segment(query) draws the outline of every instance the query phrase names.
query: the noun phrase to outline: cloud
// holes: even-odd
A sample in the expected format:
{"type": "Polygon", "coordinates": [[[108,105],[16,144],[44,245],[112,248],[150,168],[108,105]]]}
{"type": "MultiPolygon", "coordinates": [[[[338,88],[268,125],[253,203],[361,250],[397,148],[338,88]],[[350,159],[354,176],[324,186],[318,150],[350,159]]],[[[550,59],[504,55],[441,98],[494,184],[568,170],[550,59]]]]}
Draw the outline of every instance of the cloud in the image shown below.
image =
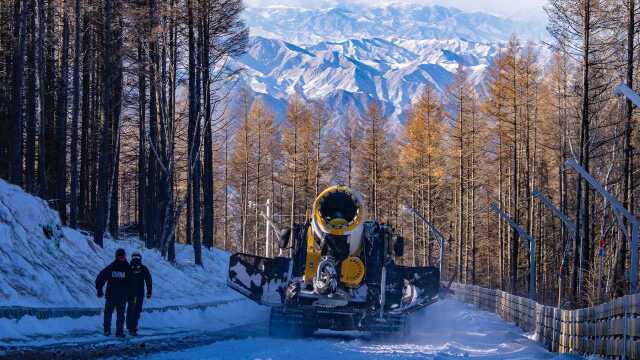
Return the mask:
{"type": "Polygon", "coordinates": [[[341,5],[359,5],[380,6],[394,4],[420,4],[431,5],[435,4],[455,7],[467,11],[481,11],[509,17],[513,16],[523,18],[538,18],[544,15],[542,7],[546,2],[546,0],[522,0],[518,1],[508,0],[245,0],[245,4],[250,7],[285,6],[291,6],[307,8],[316,8],[333,7],[341,5]]]}

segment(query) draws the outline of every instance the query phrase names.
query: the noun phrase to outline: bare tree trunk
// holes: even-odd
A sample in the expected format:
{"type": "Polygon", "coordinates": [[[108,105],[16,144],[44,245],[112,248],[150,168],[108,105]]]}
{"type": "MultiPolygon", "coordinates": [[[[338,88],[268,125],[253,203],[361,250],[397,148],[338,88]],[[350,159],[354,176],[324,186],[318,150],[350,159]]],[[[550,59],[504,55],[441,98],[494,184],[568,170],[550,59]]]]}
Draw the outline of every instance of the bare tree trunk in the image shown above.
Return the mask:
{"type": "Polygon", "coordinates": [[[378,163],[377,132],[377,128],[376,119],[372,119],[373,123],[372,124],[373,160],[373,165],[372,183],[373,189],[372,193],[373,195],[373,213],[374,219],[378,219],[378,163]]]}
{"type": "Polygon", "coordinates": [[[320,177],[320,170],[321,166],[320,162],[321,158],[321,146],[322,136],[323,117],[324,115],[318,112],[316,115],[316,148],[315,184],[315,196],[319,195],[320,177]]]}
{"type": "MultiPolygon", "coordinates": [[[[476,189],[475,177],[476,173],[475,165],[476,157],[475,151],[476,121],[476,106],[474,102],[472,105],[472,122],[471,145],[470,174],[471,172],[470,181],[471,192],[470,195],[470,214],[471,260],[471,283],[476,286],[476,235],[475,215],[476,207],[475,199],[476,189]]],[[[475,99],[471,101],[475,102],[475,99]]]]}
{"type": "Polygon", "coordinates": [[[37,32],[35,20],[36,18],[36,0],[29,0],[28,11],[28,29],[27,64],[26,63],[27,71],[26,109],[26,132],[25,155],[25,187],[28,192],[36,194],[36,172],[35,168],[36,162],[36,115],[37,103],[36,92],[37,88],[36,77],[36,50],[37,32]]]}
{"type": "MultiPolygon", "coordinates": [[[[146,129],[145,125],[146,119],[146,84],[145,65],[147,61],[144,50],[142,35],[141,34],[138,39],[137,63],[138,69],[138,155],[137,173],[138,187],[137,191],[138,197],[137,199],[138,203],[138,233],[141,240],[145,240],[147,233],[145,230],[147,225],[146,198],[147,193],[146,176],[147,169],[146,164],[147,155],[146,154],[146,129]]],[[[150,245],[145,241],[145,244],[150,245]]]]}
{"type": "MultiPolygon", "coordinates": [[[[255,120],[257,121],[256,125],[257,145],[256,162],[255,166],[256,170],[256,181],[254,199],[255,203],[254,222],[254,252],[256,255],[259,254],[259,222],[259,214],[261,205],[261,199],[260,195],[261,187],[261,176],[262,150],[262,123],[264,119],[260,117],[255,120]]],[[[261,116],[265,116],[262,113],[261,116]]]]}
{"type": "MultiPolygon", "coordinates": [[[[632,153],[632,145],[631,145],[633,121],[633,105],[631,101],[627,99],[626,104],[624,141],[623,180],[623,187],[622,191],[623,205],[631,212],[633,212],[632,181],[632,175],[633,171],[631,159],[632,153]]],[[[634,46],[635,28],[635,0],[628,0],[627,39],[627,62],[626,85],[633,89],[634,46]]],[[[617,297],[623,296],[625,292],[625,281],[624,277],[625,265],[627,254],[627,240],[624,236],[620,236],[619,247],[615,261],[615,276],[614,296],[617,297]]],[[[625,218],[625,225],[628,229],[627,234],[631,233],[625,218]]]]}
{"type": "Polygon", "coordinates": [[[47,158],[45,137],[47,133],[47,117],[46,98],[48,85],[46,72],[45,51],[45,45],[44,45],[46,33],[45,28],[45,11],[44,0],[38,0],[38,27],[36,59],[38,71],[38,80],[40,113],[39,120],[40,120],[38,142],[39,142],[38,157],[38,195],[42,198],[46,199],[48,194],[47,181],[47,169],[46,162],[47,158]]]}
{"type": "MultiPolygon", "coordinates": [[[[499,287],[501,290],[505,290],[504,261],[504,252],[505,242],[502,221],[498,215],[497,220],[498,227],[499,249],[499,287]]],[[[503,180],[503,152],[502,148],[503,144],[502,130],[500,126],[498,126],[499,145],[498,148],[498,159],[499,165],[498,169],[499,175],[498,181],[499,203],[500,209],[504,209],[503,180]]]]}
{"type": "MultiPolygon", "coordinates": [[[[417,221],[416,216],[412,211],[412,265],[416,267],[416,258],[417,260],[416,251],[417,229],[417,221]]],[[[416,204],[416,180],[417,178],[414,164],[411,167],[412,174],[411,178],[412,182],[411,190],[411,205],[415,210],[416,204]]]]}
{"type": "Polygon", "coordinates": [[[200,75],[197,69],[199,61],[199,57],[198,53],[192,2],[188,0],[186,4],[188,16],[189,86],[189,114],[188,135],[187,142],[189,151],[188,162],[188,174],[187,178],[188,186],[188,193],[191,198],[187,205],[191,211],[187,213],[191,215],[191,219],[187,218],[187,224],[193,224],[193,229],[187,228],[187,235],[190,235],[189,230],[192,230],[191,238],[194,249],[195,264],[202,265],[201,252],[200,223],[200,162],[199,157],[200,119],[200,75]]]}
{"type": "Polygon", "coordinates": [[[112,168],[113,159],[111,146],[112,142],[112,102],[111,100],[113,88],[112,81],[113,68],[112,59],[113,54],[112,47],[112,0],[104,0],[103,36],[104,62],[103,80],[104,84],[103,99],[103,107],[104,121],[101,133],[100,160],[98,164],[99,169],[98,186],[98,196],[96,212],[96,225],[94,235],[94,240],[99,246],[103,246],[103,237],[105,230],[107,217],[109,194],[110,172],[112,168]]]}
{"type": "MultiPolygon", "coordinates": [[[[293,134],[293,158],[292,185],[291,194],[290,217],[290,221],[289,225],[291,230],[289,242],[290,246],[293,245],[295,237],[295,226],[296,204],[296,195],[297,169],[298,141],[298,125],[297,120],[294,125],[293,134]]],[[[290,257],[292,252],[290,249],[289,253],[290,257]]]]}
{"type": "MultiPolygon", "coordinates": [[[[574,246],[574,266],[573,293],[574,305],[580,305],[582,301],[583,290],[582,286],[584,272],[588,265],[588,260],[586,257],[589,247],[588,242],[590,238],[589,211],[589,193],[588,186],[584,180],[580,177],[577,181],[576,201],[577,205],[576,214],[576,244],[574,246]]],[[[587,171],[589,171],[589,137],[590,115],[589,111],[590,99],[589,95],[590,84],[589,80],[590,72],[590,43],[591,1],[584,1],[584,14],[583,33],[584,41],[583,45],[582,64],[581,127],[579,164],[587,171]]]]}
{"type": "Polygon", "coordinates": [[[91,27],[89,22],[90,16],[87,10],[83,17],[83,32],[81,49],[83,53],[82,66],[82,109],[80,147],[80,178],[78,208],[78,221],[86,226],[86,223],[90,215],[92,209],[91,204],[90,185],[92,181],[90,178],[91,173],[92,159],[92,147],[91,143],[92,135],[98,135],[91,133],[92,127],[92,110],[95,111],[92,107],[91,94],[91,88],[93,49],[91,45],[91,27]]]}
{"type": "Polygon", "coordinates": [[[80,54],[82,50],[81,46],[80,33],[81,29],[80,24],[80,0],[75,0],[75,48],[74,57],[73,80],[73,99],[71,139],[71,157],[70,161],[71,167],[70,221],[70,226],[74,228],[78,227],[78,190],[79,186],[78,171],[78,126],[80,99],[80,54]]]}
{"type": "MultiPolygon", "coordinates": [[[[512,179],[511,190],[511,198],[512,202],[511,207],[511,215],[517,224],[519,220],[518,199],[518,194],[519,190],[518,185],[518,115],[518,102],[516,91],[517,91],[516,68],[517,68],[515,56],[514,54],[514,65],[512,81],[513,91],[514,91],[512,108],[513,114],[513,135],[512,158],[511,181],[512,179]]],[[[517,271],[518,265],[519,239],[519,235],[515,228],[513,228],[512,232],[510,252],[510,286],[509,290],[513,293],[517,293],[517,271]]]]}
{"type": "Polygon", "coordinates": [[[46,17],[42,16],[45,21],[45,38],[44,47],[45,75],[47,79],[46,84],[44,106],[46,110],[45,115],[46,122],[45,131],[43,138],[46,148],[45,154],[46,158],[45,163],[47,167],[45,173],[45,177],[47,193],[44,199],[56,201],[58,190],[56,176],[57,157],[56,110],[55,96],[56,90],[56,68],[55,55],[56,51],[55,24],[54,2],[50,1],[46,3],[46,17]]]}
{"type": "Polygon", "coordinates": [[[195,264],[198,265],[202,265],[202,257],[201,238],[200,234],[201,212],[200,194],[201,172],[201,162],[198,158],[195,163],[194,173],[193,180],[193,203],[194,209],[193,216],[194,220],[193,235],[193,241],[195,264]]]}
{"type": "Polygon", "coordinates": [[[116,8],[118,21],[114,33],[115,37],[114,64],[113,94],[112,102],[113,106],[112,135],[112,142],[114,158],[113,167],[111,174],[111,178],[112,184],[110,188],[110,194],[111,200],[109,204],[109,215],[108,217],[110,234],[117,239],[119,235],[120,205],[120,153],[121,149],[120,136],[120,117],[122,109],[123,91],[123,60],[122,56],[123,42],[123,24],[120,6],[120,3],[116,2],[118,6],[116,8]]]}
{"type": "Polygon", "coordinates": [[[23,186],[23,130],[24,126],[23,121],[23,97],[24,59],[26,44],[26,30],[25,26],[27,11],[27,6],[22,4],[22,0],[14,0],[14,38],[15,43],[13,65],[13,99],[12,118],[10,130],[11,134],[9,138],[12,144],[10,145],[11,155],[11,182],[19,186],[23,186]]]}
{"type": "Polygon", "coordinates": [[[248,100],[245,96],[244,101],[244,117],[245,115],[244,124],[244,141],[243,145],[244,161],[243,179],[242,200],[242,217],[241,226],[242,252],[246,252],[246,249],[248,213],[249,171],[249,148],[248,150],[249,142],[249,109],[248,100]]]}
{"type": "Polygon", "coordinates": [[[463,261],[462,257],[464,244],[463,242],[464,236],[464,213],[465,209],[464,204],[464,187],[463,183],[464,175],[464,163],[463,159],[464,143],[463,94],[462,95],[462,88],[459,97],[459,102],[458,116],[457,120],[459,124],[460,129],[458,143],[459,141],[458,156],[458,197],[457,195],[458,203],[458,242],[459,244],[457,260],[458,267],[457,272],[459,282],[462,282],[463,261]]]}
{"type": "Polygon", "coordinates": [[[165,227],[160,220],[168,210],[164,207],[164,211],[160,208],[159,193],[160,184],[159,177],[162,175],[160,169],[160,157],[156,154],[159,150],[158,142],[158,93],[157,89],[158,63],[158,44],[156,36],[153,34],[153,30],[157,24],[157,4],[155,0],[150,0],[148,5],[149,9],[148,15],[151,20],[150,27],[146,28],[145,31],[149,40],[149,53],[147,65],[149,89],[149,157],[147,165],[147,183],[145,199],[145,210],[146,230],[145,243],[147,248],[159,248],[161,240],[161,233],[165,227]],[[150,153],[154,152],[155,156],[150,153]]]}
{"type": "Polygon", "coordinates": [[[205,247],[210,248],[214,246],[214,228],[215,224],[214,207],[214,188],[213,165],[212,127],[211,90],[210,67],[210,55],[209,14],[205,13],[209,10],[209,0],[204,0],[205,15],[204,15],[202,50],[203,92],[204,104],[204,166],[203,187],[204,203],[203,226],[203,243],[205,247]]]}
{"type": "Polygon", "coordinates": [[[228,159],[228,153],[229,135],[228,124],[224,128],[225,133],[224,144],[225,151],[224,152],[224,190],[224,228],[223,245],[223,249],[225,250],[227,249],[228,227],[228,188],[229,184],[228,171],[229,164],[228,159]]]}
{"type": "Polygon", "coordinates": [[[68,80],[69,35],[69,26],[67,1],[65,0],[63,16],[63,37],[60,73],[58,78],[57,93],[56,140],[56,165],[55,169],[56,197],[56,207],[60,215],[62,223],[67,224],[66,201],[66,142],[67,112],[68,80]]]}

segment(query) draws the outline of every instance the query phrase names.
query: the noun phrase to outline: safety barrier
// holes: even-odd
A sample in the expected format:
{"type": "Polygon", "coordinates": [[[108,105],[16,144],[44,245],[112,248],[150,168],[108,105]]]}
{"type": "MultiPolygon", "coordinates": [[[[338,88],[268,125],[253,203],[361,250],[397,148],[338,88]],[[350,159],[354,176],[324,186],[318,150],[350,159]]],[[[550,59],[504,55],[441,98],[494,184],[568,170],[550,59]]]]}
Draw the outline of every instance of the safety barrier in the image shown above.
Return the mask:
{"type": "MultiPolygon", "coordinates": [[[[25,316],[32,316],[38,319],[46,319],[66,317],[75,318],[79,318],[85,316],[97,316],[102,314],[103,308],[35,308],[27,307],[14,306],[10,307],[0,307],[0,318],[13,319],[18,320],[25,316]]],[[[215,307],[243,300],[241,299],[232,299],[213,302],[184,305],[175,305],[160,307],[152,307],[144,308],[143,312],[148,313],[187,310],[203,310],[211,307],[215,307]]]]}
{"type": "Polygon", "coordinates": [[[529,299],[513,295],[499,290],[489,289],[471,285],[453,284],[452,289],[455,293],[454,298],[472,304],[483,310],[496,313],[504,320],[513,322],[525,331],[535,333],[536,339],[550,351],[562,353],[586,354],[595,354],[608,358],[631,359],[640,359],[640,295],[628,295],[594,307],[574,310],[561,310],[555,307],[541,305],[529,299]]]}

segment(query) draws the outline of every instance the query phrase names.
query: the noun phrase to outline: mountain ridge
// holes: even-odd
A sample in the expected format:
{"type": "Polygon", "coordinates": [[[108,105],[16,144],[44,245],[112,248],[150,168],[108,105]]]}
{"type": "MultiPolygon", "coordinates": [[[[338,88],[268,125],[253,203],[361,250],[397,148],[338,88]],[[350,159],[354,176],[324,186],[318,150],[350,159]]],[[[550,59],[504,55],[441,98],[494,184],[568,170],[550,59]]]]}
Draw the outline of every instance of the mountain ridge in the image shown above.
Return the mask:
{"type": "Polygon", "coordinates": [[[252,32],[246,55],[236,59],[234,66],[245,69],[241,76],[240,86],[265,102],[279,120],[283,120],[286,113],[286,101],[292,94],[307,100],[319,100],[325,103],[330,114],[330,127],[342,126],[351,107],[363,116],[366,103],[376,99],[395,129],[403,123],[411,103],[428,85],[442,97],[460,65],[466,69],[481,96],[485,90],[483,84],[489,64],[512,35],[497,34],[495,30],[509,26],[516,30],[522,23],[478,12],[472,13],[437,5],[433,6],[390,6],[383,8],[354,7],[317,10],[287,7],[267,8],[249,8],[245,16],[252,32]],[[372,16],[380,23],[396,24],[396,30],[384,32],[390,27],[379,27],[373,23],[372,16]],[[471,41],[465,34],[479,23],[481,28],[471,41]],[[423,29],[412,36],[406,37],[407,28],[423,29]],[[436,36],[428,31],[442,27],[442,33],[436,36]],[[444,26],[445,21],[454,19],[454,23],[444,26]],[[297,24],[296,31],[290,32],[292,24],[297,24]]]}

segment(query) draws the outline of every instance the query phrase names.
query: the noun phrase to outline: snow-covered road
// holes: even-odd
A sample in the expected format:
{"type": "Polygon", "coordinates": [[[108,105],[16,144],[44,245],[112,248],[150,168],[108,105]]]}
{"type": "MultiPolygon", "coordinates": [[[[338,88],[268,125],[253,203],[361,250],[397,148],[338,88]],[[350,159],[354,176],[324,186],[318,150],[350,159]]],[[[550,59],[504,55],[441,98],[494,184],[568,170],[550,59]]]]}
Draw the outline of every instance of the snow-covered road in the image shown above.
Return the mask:
{"type": "Polygon", "coordinates": [[[412,319],[410,337],[401,341],[392,342],[369,341],[365,339],[330,336],[294,340],[268,338],[265,333],[258,333],[253,337],[239,339],[218,341],[210,345],[168,353],[149,355],[143,358],[148,360],[203,359],[338,359],[342,360],[361,359],[450,359],[462,357],[477,357],[483,359],[577,359],[574,357],[562,356],[548,352],[537,343],[529,338],[517,326],[505,322],[494,314],[474,309],[472,306],[452,300],[444,300],[415,315],[412,319]]]}

